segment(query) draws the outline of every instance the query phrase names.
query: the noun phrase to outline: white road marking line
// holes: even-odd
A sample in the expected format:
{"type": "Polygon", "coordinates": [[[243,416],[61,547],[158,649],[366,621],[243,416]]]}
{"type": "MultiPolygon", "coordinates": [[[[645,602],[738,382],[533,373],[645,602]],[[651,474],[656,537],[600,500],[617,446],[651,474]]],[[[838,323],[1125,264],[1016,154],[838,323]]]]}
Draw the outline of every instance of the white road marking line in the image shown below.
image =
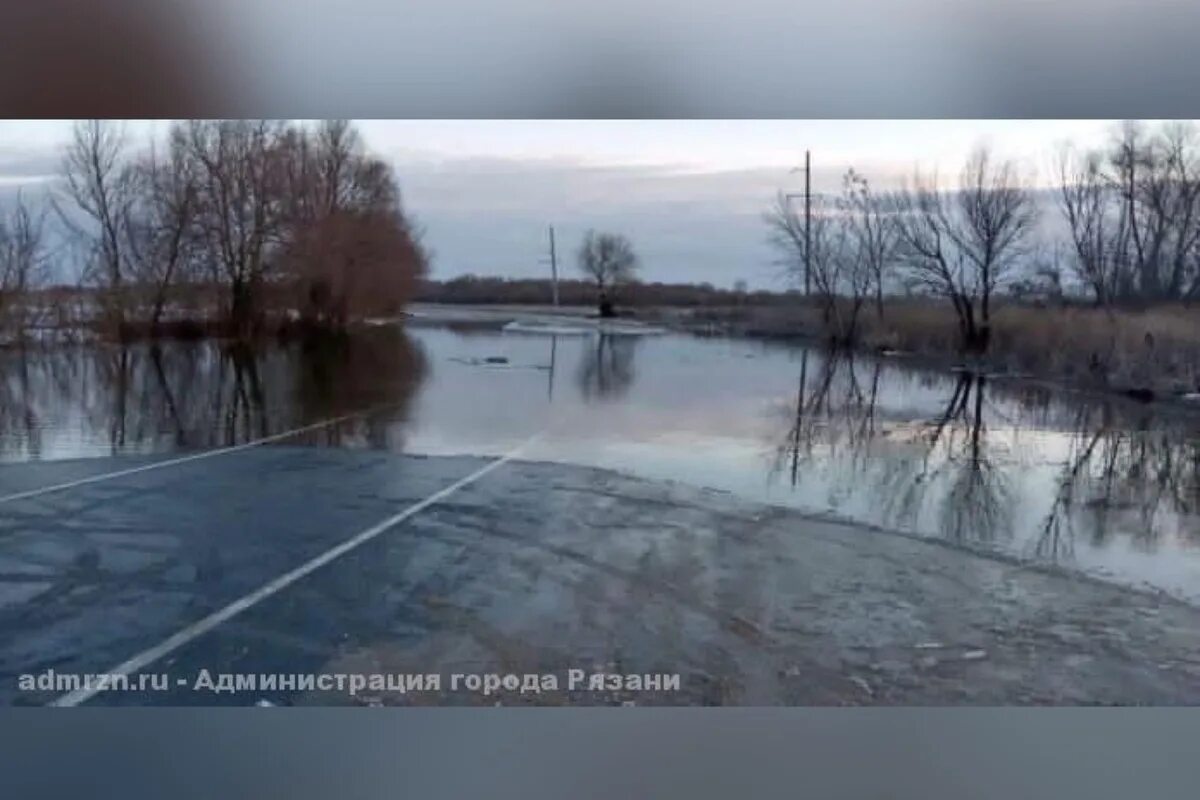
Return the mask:
{"type": "MultiPolygon", "coordinates": [[[[156,645],[107,670],[104,674],[130,676],[273,595],[311,573],[486,475],[516,457],[543,434],[539,432],[493,461],[415,504],[352,537],[217,611],[184,628],[156,645]]],[[[52,702],[51,706],[70,707],[86,702],[100,692],[95,688],[80,688],[66,694],[52,702]]]]}
{"type": "Polygon", "coordinates": [[[91,476],[76,480],[16,493],[0,497],[0,504],[30,498],[144,472],[244,450],[370,414],[388,406],[379,406],[333,418],[236,445],[208,450],[180,457],[131,468],[91,476]]]}

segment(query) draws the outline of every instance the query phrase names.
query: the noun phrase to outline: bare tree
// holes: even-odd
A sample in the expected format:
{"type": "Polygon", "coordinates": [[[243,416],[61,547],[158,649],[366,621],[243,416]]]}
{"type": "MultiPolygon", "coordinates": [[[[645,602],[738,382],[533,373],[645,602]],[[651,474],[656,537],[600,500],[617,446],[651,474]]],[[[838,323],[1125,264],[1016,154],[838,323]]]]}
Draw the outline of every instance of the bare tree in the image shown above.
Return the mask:
{"type": "Polygon", "coordinates": [[[857,213],[848,196],[840,198],[831,208],[818,203],[808,228],[795,212],[786,195],[780,192],[764,218],[771,230],[770,242],[782,253],[784,266],[795,280],[801,281],[806,272],[822,315],[822,319],[831,344],[839,346],[851,345],[856,341],[860,313],[874,285],[874,264],[863,250],[868,243],[862,236],[861,219],[855,219],[857,213]]]}
{"type": "Polygon", "coordinates": [[[1073,254],[1071,268],[1076,277],[1091,289],[1098,304],[1108,308],[1121,291],[1121,253],[1126,230],[1126,217],[1114,202],[1117,196],[1112,185],[1104,174],[1101,156],[1097,153],[1079,154],[1068,146],[1060,151],[1058,163],[1060,203],[1068,224],[1073,254]]]}
{"type": "Polygon", "coordinates": [[[131,206],[126,232],[128,257],[133,278],[148,295],[150,330],[157,332],[170,291],[188,261],[195,244],[197,211],[197,178],[194,160],[190,156],[181,129],[172,131],[166,158],[161,158],[154,146],[134,164],[136,197],[131,206]]]}
{"type": "Polygon", "coordinates": [[[64,223],[87,245],[86,280],[104,289],[99,295],[119,332],[127,333],[134,289],[146,300],[142,309],[154,335],[173,296],[182,310],[192,301],[174,292],[180,281],[204,277],[193,287],[215,295],[197,302],[220,308],[228,334],[247,339],[262,330],[270,312],[293,300],[307,320],[339,327],[356,317],[394,313],[411,295],[429,260],[417,227],[403,209],[395,176],[388,163],[369,154],[355,127],[346,120],[326,120],[313,125],[261,120],[190,120],[173,124],[165,148],[131,149],[120,126],[98,121],[78,123],[63,162],[65,193],[79,210],[55,203],[64,223]]]}
{"type": "Polygon", "coordinates": [[[345,120],[323,120],[312,130],[293,125],[283,132],[280,143],[281,163],[287,188],[287,214],[289,222],[312,221],[325,214],[331,214],[352,203],[355,186],[356,168],[365,155],[363,144],[356,130],[345,120]]]}
{"type": "Polygon", "coordinates": [[[285,128],[281,123],[264,120],[193,120],[182,124],[175,134],[185,142],[189,156],[196,161],[198,229],[203,240],[212,275],[228,289],[227,319],[231,333],[240,337],[252,336],[262,325],[262,293],[275,265],[272,257],[283,230],[284,210],[280,143],[285,128]]]}
{"type": "Polygon", "coordinates": [[[1155,130],[1135,122],[1125,122],[1116,131],[1110,147],[1078,154],[1066,147],[1060,159],[1061,205],[1070,230],[1075,256],[1074,271],[1102,305],[1133,302],[1157,302],[1200,298],[1200,143],[1194,126],[1188,123],[1168,123],[1155,130]]]}
{"type": "Polygon", "coordinates": [[[357,131],[347,120],[322,120],[316,128],[316,151],[319,179],[318,188],[322,196],[324,210],[334,212],[344,207],[363,204],[363,188],[368,194],[374,189],[387,189],[379,186],[369,187],[362,181],[365,156],[362,140],[357,131]]]}
{"type": "Polygon", "coordinates": [[[1110,180],[1118,195],[1124,227],[1120,241],[1120,270],[1118,274],[1121,296],[1128,298],[1136,295],[1146,299],[1157,299],[1160,294],[1157,264],[1165,233],[1164,218],[1155,212],[1155,204],[1145,202],[1148,194],[1157,195],[1161,193],[1160,159],[1153,142],[1145,127],[1138,122],[1128,121],[1121,125],[1109,154],[1110,180]]]}
{"type": "Polygon", "coordinates": [[[1122,126],[1110,157],[1112,171],[1111,180],[1118,188],[1129,234],[1123,257],[1128,272],[1126,293],[1150,302],[1180,298],[1188,291],[1200,232],[1200,170],[1197,165],[1194,128],[1184,123],[1167,124],[1153,134],[1138,124],[1130,122],[1122,126]]]}
{"type": "Polygon", "coordinates": [[[889,272],[894,263],[898,241],[898,233],[893,215],[889,211],[886,198],[874,193],[866,177],[850,168],[843,178],[843,195],[840,202],[842,213],[846,215],[850,239],[857,258],[861,260],[869,274],[877,316],[881,320],[884,314],[883,295],[889,272]]]}
{"type": "Polygon", "coordinates": [[[23,335],[31,309],[29,292],[40,284],[44,263],[43,246],[44,214],[33,215],[19,193],[15,205],[6,214],[0,215],[0,325],[12,330],[19,336],[23,335]]]}
{"type": "Polygon", "coordinates": [[[994,162],[986,148],[973,153],[961,173],[957,191],[947,194],[939,188],[936,177],[927,178],[918,173],[911,184],[895,196],[894,208],[901,255],[912,276],[924,289],[951,302],[957,316],[963,350],[977,354],[986,351],[990,340],[992,300],[998,287],[1009,278],[1014,263],[1025,253],[1037,216],[1029,192],[1022,184],[1014,161],[994,162]]]}
{"type": "Polygon", "coordinates": [[[75,122],[71,140],[66,148],[61,169],[65,193],[86,219],[82,221],[55,201],[55,207],[66,228],[85,245],[86,260],[83,277],[85,282],[99,285],[103,290],[101,297],[108,322],[118,328],[125,322],[125,300],[123,296],[126,268],[125,238],[130,206],[133,201],[133,176],[126,158],[126,135],[119,123],[100,120],[75,122]]]}
{"type": "Polygon", "coordinates": [[[1197,267],[1200,256],[1200,161],[1197,154],[1197,130],[1192,124],[1182,121],[1165,124],[1160,137],[1161,165],[1165,176],[1159,180],[1150,198],[1158,216],[1165,218],[1162,227],[1166,229],[1159,284],[1164,295],[1168,300],[1200,294],[1200,271],[1197,267]]]}
{"type": "Polygon", "coordinates": [[[614,317],[613,294],[617,287],[634,279],[639,263],[630,241],[622,235],[588,230],[578,251],[578,262],[581,271],[596,284],[599,312],[602,317],[614,317]]]}
{"type": "Polygon", "coordinates": [[[343,120],[329,120],[319,123],[314,131],[298,128],[289,131],[284,144],[289,203],[285,234],[284,261],[307,323],[341,328],[353,317],[393,314],[413,292],[416,278],[425,273],[428,258],[417,231],[403,211],[394,173],[387,163],[368,155],[356,130],[343,120]]]}

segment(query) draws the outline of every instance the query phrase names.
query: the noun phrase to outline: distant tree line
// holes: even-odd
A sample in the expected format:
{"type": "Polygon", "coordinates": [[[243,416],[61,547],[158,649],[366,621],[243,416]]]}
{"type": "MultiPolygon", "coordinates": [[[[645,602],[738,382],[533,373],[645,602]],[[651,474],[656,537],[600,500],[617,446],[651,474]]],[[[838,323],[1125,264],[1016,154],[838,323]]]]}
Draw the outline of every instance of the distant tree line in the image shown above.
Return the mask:
{"type": "Polygon", "coordinates": [[[73,245],[72,258],[80,265],[80,282],[96,301],[96,322],[107,331],[122,334],[142,330],[156,335],[171,324],[196,322],[188,316],[197,296],[211,299],[212,307],[202,310],[221,334],[249,338],[286,319],[321,328],[342,328],[356,318],[394,313],[408,300],[428,261],[417,232],[403,209],[392,166],[369,153],[354,126],[340,119],[307,124],[262,120],[192,120],[173,123],[164,141],[133,142],[119,123],[91,120],[76,123],[63,157],[61,184],[52,204],[73,245]]]}
{"type": "MultiPolygon", "coordinates": [[[[732,289],[713,286],[709,283],[690,284],[641,281],[625,285],[620,295],[621,305],[629,307],[705,307],[722,308],[741,305],[768,306],[786,306],[795,304],[801,295],[797,290],[780,291],[750,290],[743,285],[732,289]]],[[[477,304],[545,305],[550,302],[552,291],[549,279],[492,277],[469,274],[446,280],[423,279],[419,281],[413,299],[422,302],[477,304]]],[[[597,305],[597,289],[594,281],[565,279],[559,281],[560,303],[570,306],[597,305]]]]}

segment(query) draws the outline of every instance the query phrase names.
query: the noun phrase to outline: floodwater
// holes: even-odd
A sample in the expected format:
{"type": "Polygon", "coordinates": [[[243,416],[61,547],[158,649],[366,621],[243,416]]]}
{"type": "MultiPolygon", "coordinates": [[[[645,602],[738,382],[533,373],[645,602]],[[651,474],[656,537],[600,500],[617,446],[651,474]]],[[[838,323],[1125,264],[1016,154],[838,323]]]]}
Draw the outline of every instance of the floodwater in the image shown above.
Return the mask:
{"type": "MultiPolygon", "coordinates": [[[[273,344],[252,352],[205,342],[119,347],[86,346],[0,352],[0,461],[11,462],[186,451],[238,444],[346,415],[354,415],[286,442],[428,454],[501,454],[540,431],[545,432],[522,457],[602,467],[727,491],[746,497],[1070,569],[1200,602],[1200,415],[1037,388],[1019,382],[916,369],[896,359],[833,358],[817,350],[751,341],[684,336],[555,336],[508,332],[485,326],[379,326],[364,329],[338,344],[273,344]]],[[[887,531],[862,529],[854,535],[887,536],[887,531]]]]}

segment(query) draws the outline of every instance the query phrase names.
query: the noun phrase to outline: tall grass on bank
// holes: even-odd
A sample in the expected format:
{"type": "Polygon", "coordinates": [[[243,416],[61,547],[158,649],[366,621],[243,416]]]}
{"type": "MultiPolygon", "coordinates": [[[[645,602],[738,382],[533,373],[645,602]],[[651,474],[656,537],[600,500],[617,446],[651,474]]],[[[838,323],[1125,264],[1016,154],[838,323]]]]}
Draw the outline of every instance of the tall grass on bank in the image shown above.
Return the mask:
{"type": "MultiPolygon", "coordinates": [[[[1135,310],[1021,305],[1007,302],[995,311],[988,354],[973,360],[973,366],[1058,380],[1089,387],[1130,390],[1162,396],[1200,391],[1200,307],[1165,305],[1135,310]]],[[[948,363],[963,362],[960,334],[953,309],[943,302],[926,299],[896,299],[886,304],[882,320],[870,311],[863,316],[858,346],[865,350],[894,350],[948,363]]],[[[767,337],[821,340],[823,327],[817,308],[797,304],[789,308],[748,307],[721,309],[697,309],[687,312],[659,309],[658,320],[694,330],[767,337]]]]}
{"type": "Polygon", "coordinates": [[[1200,392],[1200,309],[1177,306],[1161,306],[1144,310],[1108,312],[1100,309],[1069,308],[1052,310],[1012,307],[1004,309],[997,317],[993,339],[994,357],[1005,361],[1008,368],[1077,380],[1090,380],[1111,386],[1153,389],[1161,393],[1200,392]]]}
{"type": "MultiPolygon", "coordinates": [[[[1139,310],[1112,310],[1073,307],[1053,308],[1007,305],[996,311],[986,363],[1006,370],[1106,387],[1151,390],[1161,394],[1200,391],[1200,310],[1175,305],[1139,310]]],[[[888,348],[926,355],[953,356],[958,346],[953,310],[939,304],[899,304],[888,309],[883,320],[871,318],[865,326],[863,344],[875,348],[888,348]]]]}

